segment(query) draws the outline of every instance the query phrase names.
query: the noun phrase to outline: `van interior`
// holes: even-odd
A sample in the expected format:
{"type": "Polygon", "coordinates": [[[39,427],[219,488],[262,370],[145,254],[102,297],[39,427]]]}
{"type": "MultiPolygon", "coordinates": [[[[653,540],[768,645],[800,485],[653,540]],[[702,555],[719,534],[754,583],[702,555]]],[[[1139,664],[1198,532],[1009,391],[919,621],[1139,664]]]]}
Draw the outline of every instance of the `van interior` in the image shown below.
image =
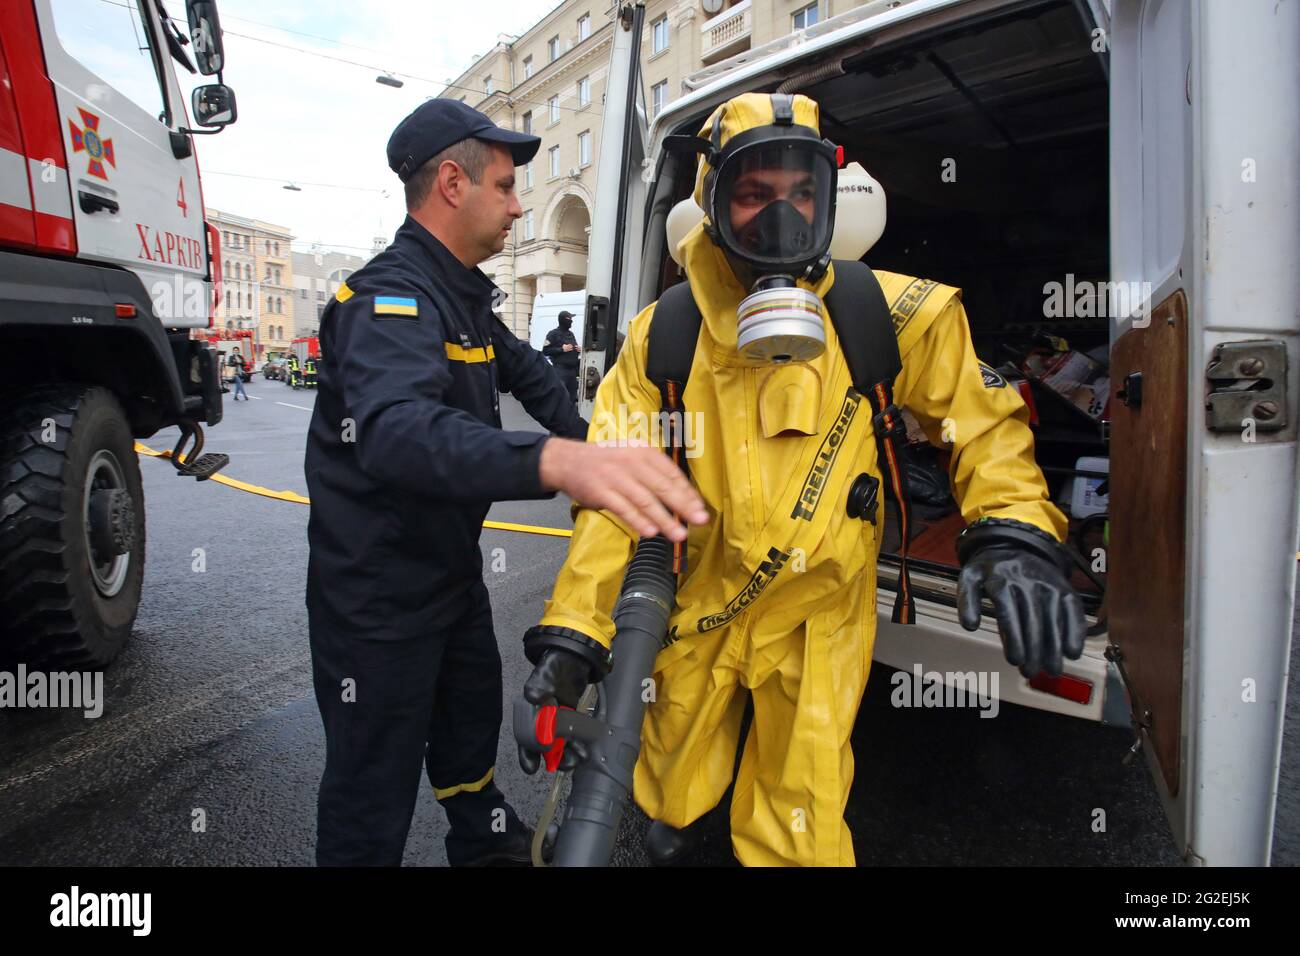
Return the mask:
{"type": "MultiPolygon", "coordinates": [[[[819,102],[823,135],[845,148],[845,163],[858,161],[886,190],[888,215],[885,233],[863,259],[874,268],[930,279],[960,288],[978,357],[1020,390],[1030,408],[1037,457],[1055,501],[1070,518],[1070,538],[1079,568],[1074,579],[1091,614],[1099,611],[1106,573],[1093,558],[1105,532],[1106,411],[1109,322],[1103,305],[1071,293],[1108,277],[1108,88],[1104,62],[1093,49],[1092,22],[1073,1],[1051,0],[1019,6],[1014,11],[842,55],[842,73],[827,79],[776,78],[765,90],[804,93],[819,102]],[[1051,308],[1050,283],[1061,284],[1055,302],[1072,308],[1051,308]]],[[[965,524],[950,494],[946,454],[926,444],[918,429],[907,450],[913,517],[909,556],[917,595],[951,602],[957,565],[954,540],[965,524]]],[[[888,586],[900,544],[896,509],[890,508],[882,557],[881,586],[888,586]]],[[[693,184],[693,163],[664,163],[673,203],[689,195],[693,184]]],[[[663,248],[660,288],[683,278],[663,248]]],[[[673,131],[694,134],[705,117],[700,115],[673,131]]]]}

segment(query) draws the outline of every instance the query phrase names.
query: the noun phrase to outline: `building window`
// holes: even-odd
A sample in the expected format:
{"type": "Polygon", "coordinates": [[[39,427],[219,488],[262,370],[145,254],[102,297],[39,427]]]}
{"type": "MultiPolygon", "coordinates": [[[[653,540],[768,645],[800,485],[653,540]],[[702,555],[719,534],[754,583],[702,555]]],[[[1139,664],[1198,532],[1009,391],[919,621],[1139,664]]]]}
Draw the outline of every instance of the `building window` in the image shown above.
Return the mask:
{"type": "Polygon", "coordinates": [[[232,306],[232,294],[230,291],[226,291],[225,296],[225,306],[227,310],[230,310],[232,306]]]}
{"type": "Polygon", "coordinates": [[[271,243],[269,240],[265,240],[265,254],[269,256],[271,253],[271,243]]]}
{"type": "Polygon", "coordinates": [[[558,145],[550,148],[548,153],[549,157],[549,176],[553,178],[560,176],[560,149],[558,145]]]}
{"type": "Polygon", "coordinates": [[[250,312],[253,308],[253,295],[250,291],[246,296],[247,300],[247,305],[246,307],[250,312]]]}
{"type": "Polygon", "coordinates": [[[530,110],[522,115],[522,133],[531,135],[532,131],[532,114],[530,110]]]}
{"type": "Polygon", "coordinates": [[[554,124],[559,122],[559,99],[558,94],[550,97],[548,101],[549,119],[549,124],[554,124]]]}
{"type": "Polygon", "coordinates": [[[658,115],[667,103],[667,89],[668,83],[666,79],[662,81],[653,85],[651,89],[652,111],[652,118],[658,115]]]}
{"type": "Polygon", "coordinates": [[[533,57],[530,55],[524,57],[523,62],[524,78],[527,79],[531,78],[533,74],[533,57]]]}
{"type": "Polygon", "coordinates": [[[533,162],[528,162],[524,168],[524,189],[532,189],[534,184],[533,162]]]}
{"type": "Polygon", "coordinates": [[[584,166],[589,165],[591,161],[591,135],[589,131],[584,131],[578,135],[579,159],[579,165],[584,166]]]}
{"type": "Polygon", "coordinates": [[[548,62],[554,62],[559,57],[559,37],[555,36],[550,39],[547,44],[548,54],[548,62]]]}
{"type": "Polygon", "coordinates": [[[276,314],[283,314],[283,308],[282,301],[280,297],[276,297],[276,314]]]}
{"type": "Polygon", "coordinates": [[[274,244],[274,255],[278,257],[280,254],[280,245],[277,240],[274,244]]]}
{"type": "Polygon", "coordinates": [[[818,22],[819,17],[818,3],[813,3],[796,11],[792,14],[793,30],[805,29],[814,25],[818,22]]]}
{"type": "Polygon", "coordinates": [[[669,45],[669,38],[668,17],[665,15],[656,20],[652,24],[652,55],[657,54],[667,49],[669,45]]]}
{"type": "Polygon", "coordinates": [[[578,20],[578,37],[579,43],[589,37],[591,32],[591,19],[589,14],[583,14],[578,20]]]}
{"type": "Polygon", "coordinates": [[[490,96],[494,93],[493,85],[493,80],[491,76],[484,76],[484,89],[485,95],[490,96]]]}
{"type": "Polygon", "coordinates": [[[525,211],[523,219],[523,237],[524,241],[530,241],[534,239],[534,213],[532,209],[525,211]]]}
{"type": "Polygon", "coordinates": [[[590,104],[590,77],[583,77],[578,80],[577,87],[579,107],[584,107],[590,104]]]}
{"type": "Polygon", "coordinates": [[[273,313],[274,300],[272,296],[268,296],[266,309],[268,313],[273,313]]]}

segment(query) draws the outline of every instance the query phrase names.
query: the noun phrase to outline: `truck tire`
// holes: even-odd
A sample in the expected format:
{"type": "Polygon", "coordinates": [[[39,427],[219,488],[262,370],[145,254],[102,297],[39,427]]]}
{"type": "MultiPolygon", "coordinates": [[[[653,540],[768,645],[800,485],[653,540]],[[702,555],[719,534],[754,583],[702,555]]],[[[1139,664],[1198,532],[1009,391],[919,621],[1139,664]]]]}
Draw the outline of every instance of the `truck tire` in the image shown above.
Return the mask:
{"type": "Polygon", "coordinates": [[[145,554],[145,520],[142,482],[130,427],[119,401],[106,388],[77,385],[44,386],[0,399],[0,659],[64,668],[103,668],[119,655],[130,635],[140,600],[145,554]]]}

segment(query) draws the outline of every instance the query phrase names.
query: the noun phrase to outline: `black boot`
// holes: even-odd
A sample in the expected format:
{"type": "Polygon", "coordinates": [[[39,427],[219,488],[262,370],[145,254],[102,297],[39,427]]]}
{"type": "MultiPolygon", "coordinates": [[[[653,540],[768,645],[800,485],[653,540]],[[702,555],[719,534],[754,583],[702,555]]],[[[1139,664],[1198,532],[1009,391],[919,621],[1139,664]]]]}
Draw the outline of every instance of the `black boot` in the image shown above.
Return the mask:
{"type": "Polygon", "coordinates": [[[446,844],[449,865],[456,867],[501,866],[530,866],[533,830],[522,823],[493,781],[478,791],[460,793],[441,801],[451,825],[446,844]]]}
{"type": "Polygon", "coordinates": [[[670,866],[681,865],[682,861],[690,856],[698,845],[698,829],[693,826],[682,829],[676,829],[661,821],[656,820],[651,823],[644,843],[649,857],[653,866],[670,866]]]}

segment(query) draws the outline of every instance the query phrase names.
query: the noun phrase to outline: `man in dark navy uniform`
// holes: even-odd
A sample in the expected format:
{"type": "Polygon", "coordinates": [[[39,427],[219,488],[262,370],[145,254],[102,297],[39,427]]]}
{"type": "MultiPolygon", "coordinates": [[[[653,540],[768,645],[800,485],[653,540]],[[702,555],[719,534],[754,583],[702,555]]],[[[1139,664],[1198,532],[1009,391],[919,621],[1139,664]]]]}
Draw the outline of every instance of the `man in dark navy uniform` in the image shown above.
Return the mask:
{"type": "Polygon", "coordinates": [[[558,326],[547,333],[542,354],[547,357],[560,375],[572,401],[576,402],[577,396],[580,348],[572,331],[572,313],[564,309],[557,316],[558,326]]]}
{"type": "MultiPolygon", "coordinates": [[[[677,515],[695,524],[708,520],[702,502],[662,450],[604,447],[583,442],[587,428],[551,366],[492,314],[501,293],[476,265],[501,250],[521,209],[514,191],[514,167],[533,158],[541,140],[496,127],[486,116],[455,100],[429,100],[399,124],[388,143],[388,162],[405,184],[408,216],[389,247],[341,285],[322,317],[318,393],[307,444],[305,470],[311,501],[307,602],[315,690],[326,733],[326,764],[319,792],[317,862],[323,865],[398,865],[418,792],[421,763],[450,823],[446,852],[452,865],[527,862],[530,835],[493,781],[503,702],[501,666],[477,541],[492,500],[547,498],[559,490],[588,507],[605,508],[641,533],[686,537],[677,515]],[[498,391],[510,391],[550,434],[501,430],[498,391]]],[[[601,666],[605,652],[592,642],[591,667],[601,666]]]]}

